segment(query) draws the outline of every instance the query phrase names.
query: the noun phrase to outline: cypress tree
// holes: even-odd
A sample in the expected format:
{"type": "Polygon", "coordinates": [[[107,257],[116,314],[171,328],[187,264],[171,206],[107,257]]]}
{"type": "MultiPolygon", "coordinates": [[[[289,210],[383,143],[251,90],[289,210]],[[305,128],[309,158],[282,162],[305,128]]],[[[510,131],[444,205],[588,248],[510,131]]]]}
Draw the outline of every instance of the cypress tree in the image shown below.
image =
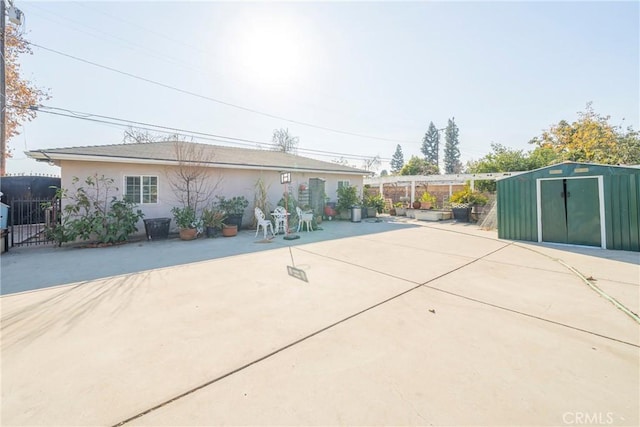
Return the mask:
{"type": "Polygon", "coordinates": [[[445,142],[444,155],[445,173],[449,174],[460,173],[462,169],[462,165],[460,161],[459,141],[458,137],[459,133],[459,129],[455,123],[454,118],[448,119],[448,124],[445,131],[445,142]]]}
{"type": "Polygon", "coordinates": [[[430,122],[428,129],[423,139],[421,147],[421,151],[423,154],[426,161],[431,164],[438,168],[439,162],[439,149],[440,137],[438,129],[435,126],[433,122],[430,122]]]}
{"type": "Polygon", "coordinates": [[[404,165],[404,159],[402,149],[400,145],[398,144],[396,148],[395,152],[392,157],[390,164],[392,173],[396,174],[397,173],[401,170],[404,165]]]}

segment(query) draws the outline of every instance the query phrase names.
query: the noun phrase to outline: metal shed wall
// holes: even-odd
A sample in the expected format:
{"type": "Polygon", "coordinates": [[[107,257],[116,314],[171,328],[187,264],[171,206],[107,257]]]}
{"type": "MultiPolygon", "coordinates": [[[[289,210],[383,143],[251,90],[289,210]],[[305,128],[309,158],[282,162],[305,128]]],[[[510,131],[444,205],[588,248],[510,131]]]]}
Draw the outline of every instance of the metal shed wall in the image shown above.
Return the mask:
{"type": "Polygon", "coordinates": [[[574,163],[570,162],[547,167],[497,181],[497,199],[498,237],[506,239],[533,241],[538,241],[538,197],[536,184],[539,179],[566,178],[603,177],[604,226],[606,231],[606,248],[623,250],[640,251],[640,169],[627,167],[574,163]]]}

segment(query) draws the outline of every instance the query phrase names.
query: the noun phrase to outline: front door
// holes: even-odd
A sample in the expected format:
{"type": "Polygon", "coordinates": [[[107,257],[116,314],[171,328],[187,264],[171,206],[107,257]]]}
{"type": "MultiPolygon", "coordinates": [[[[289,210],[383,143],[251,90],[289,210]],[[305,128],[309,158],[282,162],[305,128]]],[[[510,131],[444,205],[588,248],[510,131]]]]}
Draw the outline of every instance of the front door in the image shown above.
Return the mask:
{"type": "Polygon", "coordinates": [[[600,205],[597,176],[593,178],[573,179],[541,180],[540,190],[542,237],[542,241],[593,246],[601,247],[601,232],[600,205]]]}

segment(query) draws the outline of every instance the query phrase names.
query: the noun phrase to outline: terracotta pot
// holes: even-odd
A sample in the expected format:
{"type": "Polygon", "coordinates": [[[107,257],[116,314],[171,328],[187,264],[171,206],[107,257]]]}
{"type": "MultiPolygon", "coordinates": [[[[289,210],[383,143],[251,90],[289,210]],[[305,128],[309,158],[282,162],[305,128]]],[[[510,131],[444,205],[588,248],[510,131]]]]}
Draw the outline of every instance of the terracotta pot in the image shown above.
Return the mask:
{"type": "Polygon", "coordinates": [[[432,203],[430,202],[422,202],[421,201],[420,206],[421,204],[420,209],[431,209],[432,205],[432,203]]]}
{"type": "Polygon", "coordinates": [[[222,233],[223,237],[232,237],[237,235],[238,229],[237,225],[233,224],[235,225],[224,225],[222,229],[222,233]]]}
{"type": "Polygon", "coordinates": [[[181,228],[179,232],[180,239],[185,240],[192,240],[196,239],[197,235],[197,229],[193,228],[181,228]]]}
{"type": "Polygon", "coordinates": [[[421,202],[419,201],[414,201],[412,205],[414,209],[420,209],[421,207],[421,202]]]}

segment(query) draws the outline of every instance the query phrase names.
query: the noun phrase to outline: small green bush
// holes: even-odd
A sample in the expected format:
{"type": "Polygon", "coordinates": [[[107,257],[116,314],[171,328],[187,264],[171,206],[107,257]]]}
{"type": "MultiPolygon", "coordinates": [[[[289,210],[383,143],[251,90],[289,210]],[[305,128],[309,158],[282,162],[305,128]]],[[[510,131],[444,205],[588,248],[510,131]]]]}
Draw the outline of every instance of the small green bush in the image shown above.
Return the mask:
{"type": "Polygon", "coordinates": [[[462,190],[457,191],[453,193],[450,199],[451,203],[461,203],[481,205],[486,205],[488,201],[487,197],[478,192],[471,191],[470,186],[466,185],[462,190]]]}
{"type": "Polygon", "coordinates": [[[363,200],[363,204],[367,207],[371,207],[376,208],[376,209],[378,213],[382,213],[385,207],[385,203],[384,198],[379,194],[375,194],[377,195],[366,195],[363,200]]]}
{"type": "Polygon", "coordinates": [[[357,187],[353,186],[343,186],[338,189],[337,194],[338,201],[336,207],[339,212],[345,212],[358,203],[357,187]]]}
{"type": "Polygon", "coordinates": [[[66,201],[62,211],[51,225],[45,229],[45,235],[60,246],[64,243],[73,241],[77,239],[104,244],[116,243],[128,240],[129,235],[137,231],[137,222],[144,217],[143,211],[136,209],[135,203],[109,195],[111,192],[119,190],[114,186],[114,180],[103,175],[98,178],[97,174],[85,179],[80,187],[76,187],[80,181],[77,177],[73,177],[74,191],[70,195],[67,189],[57,189],[56,194],[56,199],[66,201]]]}

